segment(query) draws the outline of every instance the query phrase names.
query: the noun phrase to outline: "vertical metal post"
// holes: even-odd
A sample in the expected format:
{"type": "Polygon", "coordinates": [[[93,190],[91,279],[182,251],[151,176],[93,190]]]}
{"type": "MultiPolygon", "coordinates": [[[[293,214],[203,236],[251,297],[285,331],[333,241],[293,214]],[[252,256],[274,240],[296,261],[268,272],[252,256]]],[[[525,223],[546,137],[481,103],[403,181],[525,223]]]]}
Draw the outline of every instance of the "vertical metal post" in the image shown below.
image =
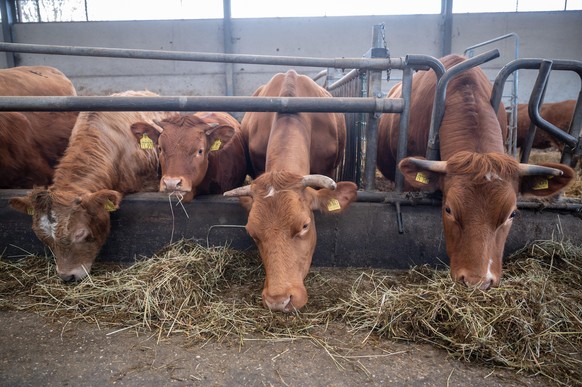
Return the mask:
{"type": "MultiPolygon", "coordinates": [[[[14,6],[13,1],[7,0],[0,0],[0,12],[2,19],[2,26],[3,42],[14,43],[12,32],[12,28],[14,23],[15,16],[14,11],[14,6]]],[[[9,68],[15,66],[15,56],[13,52],[6,52],[6,63],[9,68]]]]}
{"type": "Polygon", "coordinates": [[[568,165],[574,168],[582,155],[582,136],[581,138],[582,130],[582,89],[578,95],[577,101],[570,126],[569,131],[570,135],[577,139],[578,142],[576,147],[572,147],[565,143],[564,151],[560,162],[568,165]]]}
{"type": "MultiPolygon", "coordinates": [[[[402,84],[402,97],[405,101],[404,108],[400,116],[399,127],[399,134],[397,148],[396,166],[402,159],[407,156],[408,131],[410,111],[410,106],[412,83],[412,77],[413,73],[411,67],[407,67],[403,69],[402,84]]],[[[398,193],[403,192],[404,178],[400,170],[396,167],[395,176],[395,188],[398,193]]]]}
{"type": "Polygon", "coordinates": [[[453,0],[441,0],[441,56],[444,56],[450,54],[452,49],[452,12],[453,0]]]}
{"type": "MultiPolygon", "coordinates": [[[[223,35],[224,53],[229,54],[233,53],[232,34],[231,9],[231,0],[223,0],[223,29],[224,27],[223,35]]],[[[226,92],[226,96],[234,96],[234,63],[225,63],[225,74],[226,92]]]]}
{"type": "MultiPolygon", "coordinates": [[[[366,132],[366,149],[364,173],[364,190],[375,190],[375,185],[376,166],[377,154],[378,132],[377,128],[378,124],[379,113],[371,113],[369,116],[369,123],[366,132]]],[[[374,25],[374,31],[371,58],[384,58],[388,57],[388,52],[384,44],[383,25],[374,25]]],[[[371,97],[378,98],[382,98],[381,81],[382,71],[375,71],[369,71],[368,84],[368,93],[371,97]]]]}

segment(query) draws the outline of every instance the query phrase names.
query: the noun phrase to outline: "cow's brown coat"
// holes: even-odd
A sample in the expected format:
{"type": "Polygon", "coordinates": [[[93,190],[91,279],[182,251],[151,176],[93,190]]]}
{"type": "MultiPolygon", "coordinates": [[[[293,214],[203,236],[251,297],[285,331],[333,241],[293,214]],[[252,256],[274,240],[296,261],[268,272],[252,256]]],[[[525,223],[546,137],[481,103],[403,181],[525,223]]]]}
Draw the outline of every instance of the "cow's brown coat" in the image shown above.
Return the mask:
{"type": "MultiPolygon", "coordinates": [[[[46,185],[51,184],[55,167],[65,150],[78,114],[77,112],[0,112],[0,188],[31,188],[35,185],[46,185]]],[[[49,66],[22,66],[14,68],[0,69],[0,96],[76,96],[76,91],[72,83],[61,71],[49,66]]]]}
{"type": "MultiPolygon", "coordinates": [[[[141,149],[135,140],[130,128],[133,122],[161,120],[172,113],[162,112],[81,112],[72,132],[69,145],[55,172],[53,184],[47,188],[35,188],[29,195],[10,199],[10,205],[15,209],[32,215],[34,232],[52,251],[56,259],[58,275],[64,280],[80,279],[86,276],[106,239],[110,228],[109,212],[118,208],[124,194],[158,189],[158,157],[154,149],[141,149]]],[[[155,93],[130,91],[113,96],[155,96],[155,93]]]]}
{"type": "MultiPolygon", "coordinates": [[[[356,185],[351,182],[338,182],[335,189],[325,188],[317,190],[306,186],[303,176],[311,174],[331,175],[341,159],[345,144],[345,120],[342,113],[309,113],[287,114],[248,112],[242,120],[242,131],[249,148],[249,155],[256,178],[241,201],[249,212],[246,228],[257,244],[266,272],[266,278],[262,296],[264,305],[273,310],[289,311],[303,307],[307,301],[307,293],[303,281],[309,270],[317,238],[313,210],[338,213],[346,209],[348,205],[356,199],[356,185]]],[[[275,75],[266,85],[261,86],[254,95],[258,97],[331,97],[328,93],[309,78],[291,71],[275,75]]],[[[327,184],[335,183],[328,177],[327,184]]]]}
{"type": "Polygon", "coordinates": [[[221,194],[242,184],[247,174],[247,161],[239,122],[227,112],[199,112],[193,115],[185,115],[177,114],[158,123],[163,129],[161,135],[156,128],[146,123],[137,123],[132,126],[132,130],[139,141],[145,132],[158,148],[161,168],[160,191],[179,194],[185,202],[191,201],[195,196],[203,194],[221,194]]]}
{"type": "MultiPolygon", "coordinates": [[[[474,68],[466,71],[451,80],[447,88],[445,112],[440,129],[440,155],[445,162],[424,164],[418,161],[423,157],[408,157],[400,162],[399,166],[410,189],[442,190],[443,195],[442,214],[447,253],[450,259],[451,276],[456,280],[471,286],[477,285],[484,289],[497,285],[501,279],[503,248],[512,223],[517,212],[516,202],[518,193],[547,196],[555,194],[572,180],[575,172],[565,165],[551,164],[547,166],[559,169],[562,176],[522,176],[523,167],[514,159],[504,154],[504,141],[507,132],[506,115],[502,106],[497,114],[490,106],[491,84],[481,69],[474,68]]],[[[413,80],[410,111],[408,155],[425,156],[436,82],[436,76],[432,70],[415,74],[413,80]]],[[[387,178],[394,179],[396,146],[398,135],[399,116],[394,114],[383,114],[379,124],[378,167],[387,178]]],[[[451,55],[441,59],[447,69],[464,60],[461,56],[451,55]]],[[[400,96],[400,87],[396,85],[389,97],[400,96]]]]}

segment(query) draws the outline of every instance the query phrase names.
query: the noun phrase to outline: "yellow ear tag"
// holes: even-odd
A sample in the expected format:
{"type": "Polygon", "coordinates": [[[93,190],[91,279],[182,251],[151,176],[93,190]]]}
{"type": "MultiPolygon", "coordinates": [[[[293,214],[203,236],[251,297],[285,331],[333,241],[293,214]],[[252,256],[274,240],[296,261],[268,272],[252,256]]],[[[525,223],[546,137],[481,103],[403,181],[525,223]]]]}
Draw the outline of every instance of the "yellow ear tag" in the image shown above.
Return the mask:
{"type": "Polygon", "coordinates": [[[331,212],[334,211],[340,210],[341,208],[340,204],[338,200],[334,198],[332,198],[327,204],[327,210],[331,212]]]}
{"type": "Polygon", "coordinates": [[[143,132],[142,137],[139,142],[140,144],[140,148],[143,149],[154,149],[154,145],[153,142],[145,132],[144,134],[143,132]]]}
{"type": "Polygon", "coordinates": [[[222,143],[220,139],[216,139],[212,145],[210,149],[210,151],[216,151],[220,149],[222,143]]]}
{"type": "Polygon", "coordinates": [[[106,200],[108,201],[104,204],[104,208],[109,212],[113,212],[116,211],[117,208],[116,207],[110,200],[106,200]]]}
{"type": "Polygon", "coordinates": [[[33,214],[34,216],[34,208],[32,207],[27,207],[27,214],[32,216],[33,214]]]}
{"type": "Polygon", "coordinates": [[[429,184],[430,181],[426,174],[422,173],[423,172],[418,172],[415,178],[415,180],[424,184],[429,184]]]}
{"type": "Polygon", "coordinates": [[[549,184],[548,179],[541,179],[531,188],[534,190],[538,190],[547,189],[549,188],[549,184]]]}

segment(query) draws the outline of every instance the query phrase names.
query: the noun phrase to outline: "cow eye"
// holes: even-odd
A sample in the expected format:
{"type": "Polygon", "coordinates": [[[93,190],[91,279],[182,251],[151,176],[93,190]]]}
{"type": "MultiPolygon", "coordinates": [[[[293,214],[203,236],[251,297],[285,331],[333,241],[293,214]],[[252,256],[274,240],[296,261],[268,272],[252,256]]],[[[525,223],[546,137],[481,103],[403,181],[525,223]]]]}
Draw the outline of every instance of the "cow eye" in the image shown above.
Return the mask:
{"type": "Polygon", "coordinates": [[[512,212],[509,217],[509,219],[512,219],[518,216],[519,214],[520,213],[516,210],[512,211],[512,212]]]}
{"type": "Polygon", "coordinates": [[[450,207],[446,207],[445,210],[446,213],[451,214],[452,214],[451,208],[450,207]]]}
{"type": "Polygon", "coordinates": [[[200,155],[203,154],[203,150],[204,149],[200,148],[197,153],[200,155]]]}
{"type": "Polygon", "coordinates": [[[309,232],[310,222],[308,221],[306,221],[302,226],[298,233],[296,235],[297,237],[301,237],[307,234],[308,230],[309,232]]]}

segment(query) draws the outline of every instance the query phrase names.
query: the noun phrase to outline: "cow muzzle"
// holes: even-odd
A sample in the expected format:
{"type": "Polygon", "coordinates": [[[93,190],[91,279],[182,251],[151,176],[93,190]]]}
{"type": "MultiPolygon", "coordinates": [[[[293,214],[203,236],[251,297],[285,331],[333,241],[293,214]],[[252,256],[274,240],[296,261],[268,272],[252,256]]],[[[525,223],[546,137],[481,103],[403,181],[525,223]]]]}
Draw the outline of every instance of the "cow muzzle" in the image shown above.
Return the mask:
{"type": "Polygon", "coordinates": [[[499,282],[499,278],[495,275],[491,273],[488,273],[484,276],[472,275],[468,273],[462,271],[456,275],[458,276],[454,276],[455,281],[460,283],[468,287],[473,288],[477,288],[483,291],[486,291],[493,287],[498,286],[499,282]]]}
{"type": "Polygon", "coordinates": [[[182,177],[168,177],[164,176],[161,180],[160,189],[161,192],[172,193],[176,193],[182,195],[183,199],[187,202],[193,199],[192,185],[190,181],[182,177]]]}
{"type": "Polygon", "coordinates": [[[188,181],[188,180],[183,177],[167,177],[162,177],[161,191],[170,192],[176,192],[174,191],[182,192],[186,192],[191,191],[192,185],[188,181]]]}
{"type": "Polygon", "coordinates": [[[304,286],[299,287],[294,287],[289,289],[283,293],[277,293],[271,294],[266,287],[262,293],[263,305],[272,311],[291,312],[301,309],[307,302],[307,292],[304,286]]]}
{"type": "Polygon", "coordinates": [[[92,264],[85,264],[78,267],[72,269],[66,270],[61,269],[57,264],[57,271],[58,276],[65,282],[79,281],[86,277],[89,273],[91,269],[92,264]]]}

